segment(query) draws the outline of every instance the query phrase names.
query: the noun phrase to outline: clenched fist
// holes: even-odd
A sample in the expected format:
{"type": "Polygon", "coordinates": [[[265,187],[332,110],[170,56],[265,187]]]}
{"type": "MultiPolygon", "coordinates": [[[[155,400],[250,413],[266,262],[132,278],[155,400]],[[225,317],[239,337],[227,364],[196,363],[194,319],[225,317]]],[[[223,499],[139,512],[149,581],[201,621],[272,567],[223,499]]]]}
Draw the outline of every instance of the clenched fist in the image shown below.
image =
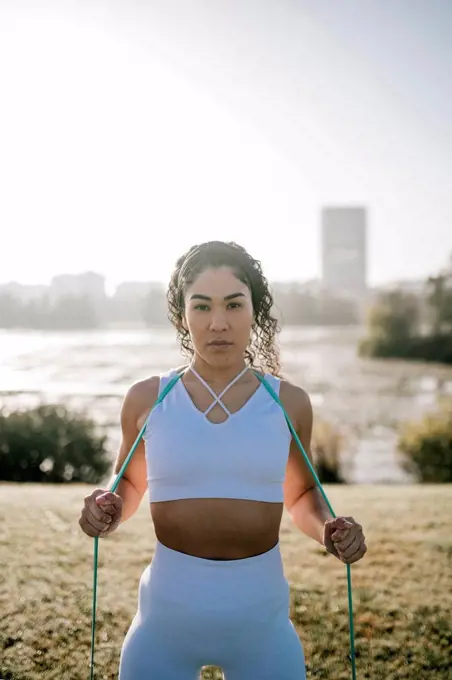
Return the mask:
{"type": "Polygon", "coordinates": [[[324,525],[324,544],[328,552],[329,552],[346,564],[351,564],[362,559],[367,551],[366,539],[364,535],[362,526],[355,521],[353,517],[341,517],[326,521],[324,525]]]}
{"type": "Polygon", "coordinates": [[[91,537],[104,537],[113,532],[118,526],[120,522],[122,514],[122,498],[116,494],[104,489],[96,489],[90,494],[84,497],[84,505],[79,520],[79,524],[85,534],[91,537]]]}

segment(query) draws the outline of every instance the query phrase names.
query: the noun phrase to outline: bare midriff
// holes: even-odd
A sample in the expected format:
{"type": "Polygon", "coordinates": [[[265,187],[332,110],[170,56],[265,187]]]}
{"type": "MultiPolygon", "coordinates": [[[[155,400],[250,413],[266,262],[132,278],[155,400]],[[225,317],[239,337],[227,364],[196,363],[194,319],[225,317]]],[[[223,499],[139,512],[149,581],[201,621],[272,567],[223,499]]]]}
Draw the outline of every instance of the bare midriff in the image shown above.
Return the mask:
{"type": "Polygon", "coordinates": [[[157,539],[164,545],[173,550],[206,559],[227,560],[242,559],[261,554],[268,551],[277,544],[284,503],[275,503],[237,499],[209,498],[201,499],[183,499],[161,502],[151,502],[151,513],[157,539]]]}

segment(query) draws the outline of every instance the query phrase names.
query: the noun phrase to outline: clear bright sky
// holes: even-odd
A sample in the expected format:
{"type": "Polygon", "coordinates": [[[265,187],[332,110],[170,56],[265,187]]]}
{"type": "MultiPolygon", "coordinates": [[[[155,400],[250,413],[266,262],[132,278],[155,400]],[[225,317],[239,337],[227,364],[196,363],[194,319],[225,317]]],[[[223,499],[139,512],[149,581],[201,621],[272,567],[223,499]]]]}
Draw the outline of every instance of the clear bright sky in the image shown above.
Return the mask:
{"type": "Polygon", "coordinates": [[[176,258],[193,243],[215,238],[238,240],[262,261],[269,279],[306,279],[320,276],[319,211],[323,205],[368,205],[370,283],[425,276],[445,264],[452,247],[452,4],[450,0],[344,1],[300,0],[229,0],[221,2],[195,0],[97,3],[53,2],[45,9],[23,8],[5,0],[0,5],[0,282],[48,283],[53,274],[94,270],[104,274],[111,286],[122,280],[166,280],[176,258]]]}

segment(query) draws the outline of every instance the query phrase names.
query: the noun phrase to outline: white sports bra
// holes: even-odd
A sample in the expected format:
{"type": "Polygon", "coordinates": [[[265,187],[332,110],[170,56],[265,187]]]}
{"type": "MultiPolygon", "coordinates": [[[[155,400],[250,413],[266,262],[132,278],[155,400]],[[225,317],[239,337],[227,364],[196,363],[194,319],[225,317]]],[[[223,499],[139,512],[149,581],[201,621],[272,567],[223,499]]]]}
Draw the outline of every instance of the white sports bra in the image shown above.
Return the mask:
{"type": "MultiPolygon", "coordinates": [[[[281,409],[262,383],[239,411],[231,414],[221,400],[225,393],[247,371],[245,367],[218,396],[194,369],[190,369],[213,395],[213,402],[205,412],[201,412],[194,404],[183,382],[180,378],[163,400],[150,412],[143,437],[145,445],[149,499],[153,502],[192,498],[231,498],[283,503],[283,486],[291,439],[291,434],[281,409]],[[222,423],[213,423],[206,416],[217,403],[224,409],[228,417],[222,423]]],[[[174,370],[160,377],[159,395],[178,372],[174,370]]],[[[266,373],[265,379],[279,395],[280,379],[266,373]]]]}

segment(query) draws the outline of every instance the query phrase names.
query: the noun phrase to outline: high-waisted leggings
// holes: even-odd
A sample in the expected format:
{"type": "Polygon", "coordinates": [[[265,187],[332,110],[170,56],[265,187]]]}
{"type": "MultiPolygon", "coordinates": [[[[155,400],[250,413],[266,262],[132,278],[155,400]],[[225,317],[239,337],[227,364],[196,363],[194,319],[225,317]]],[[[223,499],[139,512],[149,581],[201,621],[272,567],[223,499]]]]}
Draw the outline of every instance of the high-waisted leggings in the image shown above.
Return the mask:
{"type": "Polygon", "coordinates": [[[125,638],[120,659],[119,680],[198,680],[203,666],[220,666],[226,680],[305,680],[305,663],[302,645],[289,617],[289,585],[284,575],[279,543],[268,552],[257,556],[238,560],[213,560],[195,557],[169,549],[158,541],[152,563],[144,570],[139,584],[138,609],[125,638]]]}

